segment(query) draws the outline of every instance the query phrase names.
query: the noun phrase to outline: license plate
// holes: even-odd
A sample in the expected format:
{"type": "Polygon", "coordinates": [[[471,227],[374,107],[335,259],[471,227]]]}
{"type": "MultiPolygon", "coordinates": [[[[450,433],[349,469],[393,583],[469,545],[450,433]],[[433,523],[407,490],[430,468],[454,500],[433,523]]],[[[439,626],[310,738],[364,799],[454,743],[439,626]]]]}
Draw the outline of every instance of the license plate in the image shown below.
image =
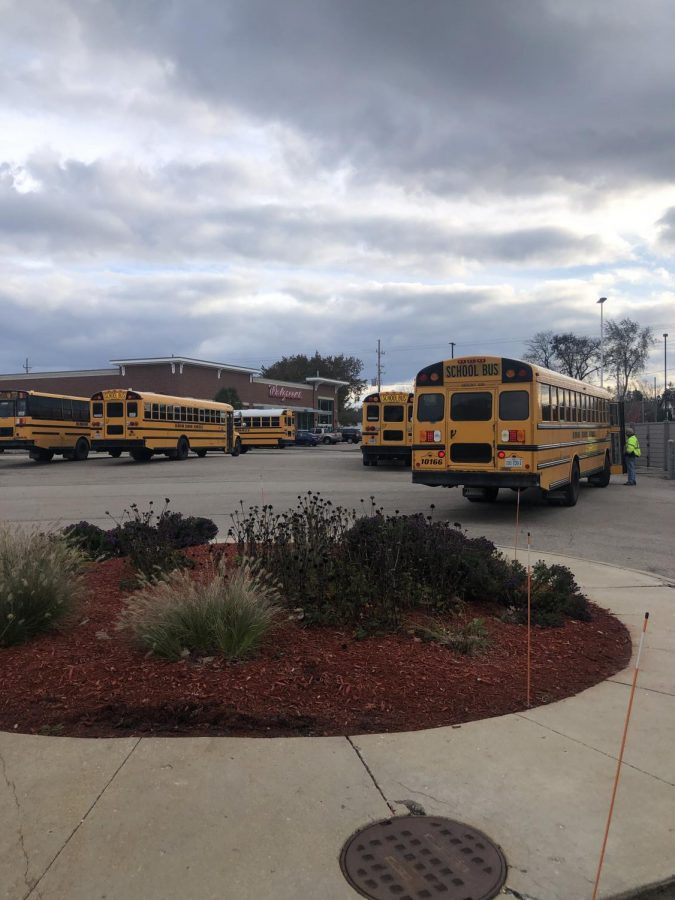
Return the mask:
{"type": "Polygon", "coordinates": [[[505,460],[505,468],[522,468],[523,464],[522,458],[512,457],[507,457],[505,460]]]}

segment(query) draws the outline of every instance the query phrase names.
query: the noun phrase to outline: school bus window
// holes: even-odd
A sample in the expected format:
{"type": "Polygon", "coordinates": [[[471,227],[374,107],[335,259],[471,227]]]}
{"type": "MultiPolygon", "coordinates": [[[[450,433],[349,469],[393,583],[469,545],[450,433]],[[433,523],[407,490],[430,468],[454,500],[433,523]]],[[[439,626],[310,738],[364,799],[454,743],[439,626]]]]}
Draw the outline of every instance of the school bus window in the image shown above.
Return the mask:
{"type": "Polygon", "coordinates": [[[550,391],[551,413],[551,421],[556,422],[559,420],[558,415],[558,390],[556,386],[551,386],[550,391]]]}
{"type": "Polygon", "coordinates": [[[124,416],[124,404],[121,402],[114,402],[108,401],[107,406],[106,413],[108,417],[115,417],[119,418],[124,416]]]}
{"type": "Polygon", "coordinates": [[[508,421],[525,420],[529,418],[529,395],[527,391],[504,391],[500,393],[499,404],[499,418],[503,421],[508,421]]]}
{"type": "Polygon", "coordinates": [[[419,396],[417,411],[417,421],[433,423],[444,420],[445,410],[445,406],[444,395],[440,393],[424,393],[419,396]]]}
{"type": "Polygon", "coordinates": [[[489,421],[492,417],[492,394],[487,392],[457,392],[452,395],[451,404],[451,419],[454,421],[489,421]]]}
{"type": "Polygon", "coordinates": [[[137,401],[128,401],[127,406],[127,416],[130,418],[138,418],[138,406],[137,401]]]}
{"type": "Polygon", "coordinates": [[[367,421],[371,422],[375,422],[379,421],[379,406],[372,404],[373,405],[368,404],[366,412],[366,417],[367,421]]]}
{"type": "Polygon", "coordinates": [[[408,422],[412,422],[412,413],[413,409],[412,404],[408,404],[408,422]]]}
{"type": "Polygon", "coordinates": [[[550,385],[540,384],[539,387],[541,410],[541,415],[542,421],[551,421],[550,385]]]}
{"type": "Polygon", "coordinates": [[[62,401],[62,419],[68,421],[72,420],[73,416],[72,405],[72,401],[64,398],[62,401]]]}
{"type": "Polygon", "coordinates": [[[14,416],[14,401],[0,401],[0,418],[6,418],[14,416]]]}
{"type": "Polygon", "coordinates": [[[383,406],[383,422],[404,422],[404,407],[401,405],[388,405],[383,406]]]}

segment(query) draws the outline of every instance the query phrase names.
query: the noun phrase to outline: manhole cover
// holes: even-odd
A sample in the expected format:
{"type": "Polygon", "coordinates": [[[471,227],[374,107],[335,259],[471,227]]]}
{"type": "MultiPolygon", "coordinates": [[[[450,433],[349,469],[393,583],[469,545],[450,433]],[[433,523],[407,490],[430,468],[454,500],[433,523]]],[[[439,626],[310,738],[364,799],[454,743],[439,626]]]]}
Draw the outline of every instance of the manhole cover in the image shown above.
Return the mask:
{"type": "Polygon", "coordinates": [[[463,823],[441,817],[423,816],[400,816],[372,824],[351,836],[344,846],[340,858],[340,864],[345,877],[356,891],[373,900],[458,900],[489,900],[498,894],[506,879],[507,865],[501,850],[481,832],[463,823]]]}

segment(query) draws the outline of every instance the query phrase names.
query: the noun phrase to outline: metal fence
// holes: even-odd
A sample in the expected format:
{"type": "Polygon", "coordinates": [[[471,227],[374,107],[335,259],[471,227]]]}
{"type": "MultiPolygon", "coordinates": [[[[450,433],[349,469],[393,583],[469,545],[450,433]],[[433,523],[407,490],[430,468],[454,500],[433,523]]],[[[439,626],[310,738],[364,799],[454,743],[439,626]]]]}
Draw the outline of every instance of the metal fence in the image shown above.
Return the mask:
{"type": "Polygon", "coordinates": [[[658,422],[633,423],[640,446],[641,455],[637,461],[637,465],[667,470],[667,453],[668,441],[675,439],[675,422],[658,422]]]}

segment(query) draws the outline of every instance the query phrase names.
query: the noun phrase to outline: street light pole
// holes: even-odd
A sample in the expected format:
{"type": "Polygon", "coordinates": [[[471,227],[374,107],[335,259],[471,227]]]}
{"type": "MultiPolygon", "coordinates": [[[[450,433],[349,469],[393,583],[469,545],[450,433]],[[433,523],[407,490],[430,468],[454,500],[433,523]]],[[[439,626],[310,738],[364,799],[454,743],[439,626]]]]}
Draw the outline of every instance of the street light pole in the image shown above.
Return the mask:
{"type": "Polygon", "coordinates": [[[667,389],[667,343],[668,333],[663,333],[664,343],[664,403],[665,401],[665,393],[667,389]]]}
{"type": "Polygon", "coordinates": [[[454,358],[454,354],[455,342],[449,342],[449,344],[451,348],[451,358],[454,358]]]}
{"type": "Polygon", "coordinates": [[[600,386],[604,387],[604,327],[603,308],[607,298],[602,296],[597,302],[601,307],[600,320],[601,318],[600,327],[600,386]]]}

